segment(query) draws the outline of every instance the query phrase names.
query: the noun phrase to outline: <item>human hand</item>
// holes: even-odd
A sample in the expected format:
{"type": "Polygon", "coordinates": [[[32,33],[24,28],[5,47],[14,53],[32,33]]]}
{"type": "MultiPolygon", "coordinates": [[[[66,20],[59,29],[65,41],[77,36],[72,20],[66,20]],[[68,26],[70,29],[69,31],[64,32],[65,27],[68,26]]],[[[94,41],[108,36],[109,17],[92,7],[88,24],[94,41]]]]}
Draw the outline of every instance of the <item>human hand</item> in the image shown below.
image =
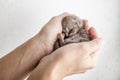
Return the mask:
{"type": "Polygon", "coordinates": [[[57,38],[58,34],[60,34],[62,31],[62,27],[61,22],[64,17],[70,14],[67,13],[64,13],[57,16],[54,16],[41,30],[35,37],[37,40],[37,42],[41,41],[43,43],[42,47],[43,46],[45,52],[46,50],[45,54],[48,54],[53,50],[54,44],[57,38]]]}
{"type": "Polygon", "coordinates": [[[43,57],[51,52],[53,48],[53,44],[54,44],[57,38],[57,36],[60,32],[61,34],[62,29],[61,22],[62,18],[68,15],[69,14],[65,13],[63,14],[62,14],[51,19],[42,29],[39,33],[32,38],[28,40],[24,43],[18,47],[14,50],[9,53],[9,54],[5,56],[1,59],[0,60],[0,80],[10,80],[8,79],[15,80],[21,80],[23,79],[30,74],[33,69],[35,69],[39,62],[43,57]],[[9,68],[8,66],[9,64],[9,68]],[[12,71],[12,75],[11,73],[12,71]]]}
{"type": "Polygon", "coordinates": [[[94,68],[96,64],[97,59],[100,49],[102,45],[102,39],[99,38],[94,28],[88,28],[88,25],[86,20],[84,20],[85,27],[88,31],[92,40],[88,42],[77,43],[73,43],[62,47],[58,49],[51,54],[47,56],[44,57],[40,62],[36,69],[34,70],[29,78],[31,80],[33,79],[48,80],[49,77],[49,80],[61,80],[63,77],[74,74],[83,73],[90,69],[94,68]],[[47,78],[46,76],[47,74],[47,78]]]}

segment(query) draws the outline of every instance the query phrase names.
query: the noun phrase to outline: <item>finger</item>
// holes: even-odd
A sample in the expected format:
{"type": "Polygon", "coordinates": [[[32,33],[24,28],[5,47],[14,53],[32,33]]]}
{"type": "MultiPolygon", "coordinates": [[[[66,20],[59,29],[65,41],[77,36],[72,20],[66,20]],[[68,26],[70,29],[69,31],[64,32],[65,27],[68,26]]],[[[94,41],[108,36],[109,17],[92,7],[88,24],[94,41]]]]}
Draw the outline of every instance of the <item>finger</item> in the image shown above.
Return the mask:
{"type": "Polygon", "coordinates": [[[92,40],[98,38],[98,35],[95,29],[96,28],[91,27],[88,32],[89,32],[90,36],[90,37],[92,40]]]}
{"type": "Polygon", "coordinates": [[[59,32],[56,33],[61,33],[62,29],[61,24],[62,19],[66,16],[71,14],[66,13],[62,13],[64,14],[61,14],[57,16],[52,17],[52,19],[45,25],[49,25],[46,27],[50,29],[47,30],[51,30],[51,28],[54,33],[54,29],[56,32],[56,28],[59,32]]]}
{"type": "Polygon", "coordinates": [[[97,59],[100,53],[100,48],[90,54],[90,57],[93,58],[95,59],[93,60],[97,60],[97,59]]]}
{"type": "Polygon", "coordinates": [[[94,65],[93,66],[95,67],[99,57],[100,52],[100,48],[99,50],[97,50],[89,55],[90,61],[91,59],[94,65]]]}
{"type": "Polygon", "coordinates": [[[50,20],[52,24],[58,22],[60,22],[61,24],[62,19],[66,16],[71,15],[68,13],[63,13],[57,16],[52,17],[52,19],[50,20]]]}
{"type": "Polygon", "coordinates": [[[95,39],[91,41],[87,42],[83,42],[82,45],[83,43],[83,48],[85,49],[86,53],[90,54],[98,49],[102,46],[103,42],[104,41],[100,38],[96,38],[98,39],[95,39]]]}
{"type": "Polygon", "coordinates": [[[100,51],[104,43],[103,39],[102,42],[101,47],[100,47],[89,55],[93,58],[95,58],[96,61],[100,53],[100,51]]]}
{"type": "Polygon", "coordinates": [[[88,20],[84,19],[83,21],[83,25],[86,30],[88,31],[89,29],[88,20]]]}
{"type": "Polygon", "coordinates": [[[69,16],[70,14],[66,12],[64,13],[63,13],[57,16],[58,19],[62,20],[65,16],[69,16]]]}

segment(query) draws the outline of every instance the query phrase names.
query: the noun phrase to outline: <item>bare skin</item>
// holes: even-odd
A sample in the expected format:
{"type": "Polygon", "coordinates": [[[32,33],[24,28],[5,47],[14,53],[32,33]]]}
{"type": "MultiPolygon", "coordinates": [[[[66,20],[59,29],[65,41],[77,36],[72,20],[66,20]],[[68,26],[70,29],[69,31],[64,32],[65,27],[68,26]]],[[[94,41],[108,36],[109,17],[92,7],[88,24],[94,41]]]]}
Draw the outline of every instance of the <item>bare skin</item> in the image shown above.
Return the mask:
{"type": "Polygon", "coordinates": [[[25,78],[38,64],[42,57],[44,57],[46,55],[51,54],[49,53],[53,50],[53,46],[56,40],[58,34],[61,33],[62,29],[60,23],[61,19],[67,15],[69,14],[65,13],[63,14],[62,14],[58,16],[53,17],[42,29],[39,33],[29,40],[27,41],[23,44],[11,52],[7,55],[0,59],[0,80],[21,80],[25,78]]]}
{"type": "Polygon", "coordinates": [[[22,80],[31,73],[30,78],[29,76],[28,80],[60,80],[65,76],[70,75],[76,73],[81,73],[86,71],[94,67],[95,66],[96,58],[100,49],[102,42],[102,40],[97,36],[95,31],[94,28],[90,28],[88,29],[87,21],[85,19],[84,23],[86,24],[86,28],[89,32],[93,40],[89,42],[77,43],[67,45],[58,49],[53,52],[53,50],[54,44],[57,39],[57,36],[62,32],[62,28],[61,23],[62,18],[69,15],[68,13],[65,13],[58,16],[53,17],[42,29],[39,33],[29,40],[11,52],[7,55],[0,59],[0,80],[22,80]],[[72,48],[72,52],[71,50],[72,48]]]}
{"type": "Polygon", "coordinates": [[[92,37],[92,41],[79,43],[74,43],[67,45],[64,46],[58,49],[49,55],[43,58],[37,67],[32,73],[28,79],[29,80],[61,80],[66,76],[74,74],[80,74],[84,73],[89,70],[94,68],[96,65],[97,58],[99,54],[100,49],[102,45],[102,39],[98,37],[98,36],[94,28],[92,27],[88,29],[87,21],[85,21],[86,27],[86,29],[89,31],[90,35],[91,39],[92,37]]]}

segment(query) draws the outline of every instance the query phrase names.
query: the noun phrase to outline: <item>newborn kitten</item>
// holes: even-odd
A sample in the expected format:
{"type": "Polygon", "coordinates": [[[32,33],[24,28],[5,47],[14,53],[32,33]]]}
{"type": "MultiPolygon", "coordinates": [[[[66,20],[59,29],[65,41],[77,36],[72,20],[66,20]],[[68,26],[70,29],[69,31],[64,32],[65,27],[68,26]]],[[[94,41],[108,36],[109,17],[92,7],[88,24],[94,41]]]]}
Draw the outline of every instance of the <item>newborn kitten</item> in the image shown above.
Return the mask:
{"type": "Polygon", "coordinates": [[[61,32],[60,37],[56,42],[54,46],[54,50],[56,50],[58,48],[63,46],[67,44],[73,43],[77,43],[86,41],[90,41],[90,38],[88,33],[85,29],[84,24],[83,26],[83,21],[77,17],[73,15],[69,15],[71,16],[67,16],[63,18],[62,23],[62,34],[61,32]]]}

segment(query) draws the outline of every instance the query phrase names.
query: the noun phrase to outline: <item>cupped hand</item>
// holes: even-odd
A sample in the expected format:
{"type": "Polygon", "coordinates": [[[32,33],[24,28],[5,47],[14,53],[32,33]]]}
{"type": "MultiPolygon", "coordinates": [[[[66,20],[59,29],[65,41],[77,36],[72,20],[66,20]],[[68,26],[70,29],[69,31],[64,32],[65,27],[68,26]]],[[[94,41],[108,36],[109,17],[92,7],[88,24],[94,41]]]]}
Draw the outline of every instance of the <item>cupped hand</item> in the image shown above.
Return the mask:
{"type": "Polygon", "coordinates": [[[42,41],[44,47],[46,51],[46,54],[48,54],[53,50],[54,44],[58,36],[58,33],[59,35],[62,31],[62,27],[61,22],[64,17],[71,14],[66,13],[62,13],[64,14],[61,14],[57,16],[55,16],[46,24],[45,25],[37,35],[38,36],[36,36],[38,40],[42,41]]]}
{"type": "Polygon", "coordinates": [[[100,50],[102,46],[102,42],[103,42],[101,38],[99,38],[94,28],[92,27],[90,28],[89,29],[88,24],[87,20],[84,20],[85,29],[88,31],[92,40],[88,42],[77,43],[73,43],[68,45],[66,45],[58,49],[49,55],[44,57],[40,62],[36,69],[33,71],[29,79],[31,78],[33,79],[37,78],[36,79],[46,80],[50,77],[49,79],[52,80],[59,80],[66,76],[74,74],[83,73],[90,69],[94,68],[96,65],[97,58],[100,50]],[[49,76],[46,76],[46,74],[49,75],[49,76]]]}

